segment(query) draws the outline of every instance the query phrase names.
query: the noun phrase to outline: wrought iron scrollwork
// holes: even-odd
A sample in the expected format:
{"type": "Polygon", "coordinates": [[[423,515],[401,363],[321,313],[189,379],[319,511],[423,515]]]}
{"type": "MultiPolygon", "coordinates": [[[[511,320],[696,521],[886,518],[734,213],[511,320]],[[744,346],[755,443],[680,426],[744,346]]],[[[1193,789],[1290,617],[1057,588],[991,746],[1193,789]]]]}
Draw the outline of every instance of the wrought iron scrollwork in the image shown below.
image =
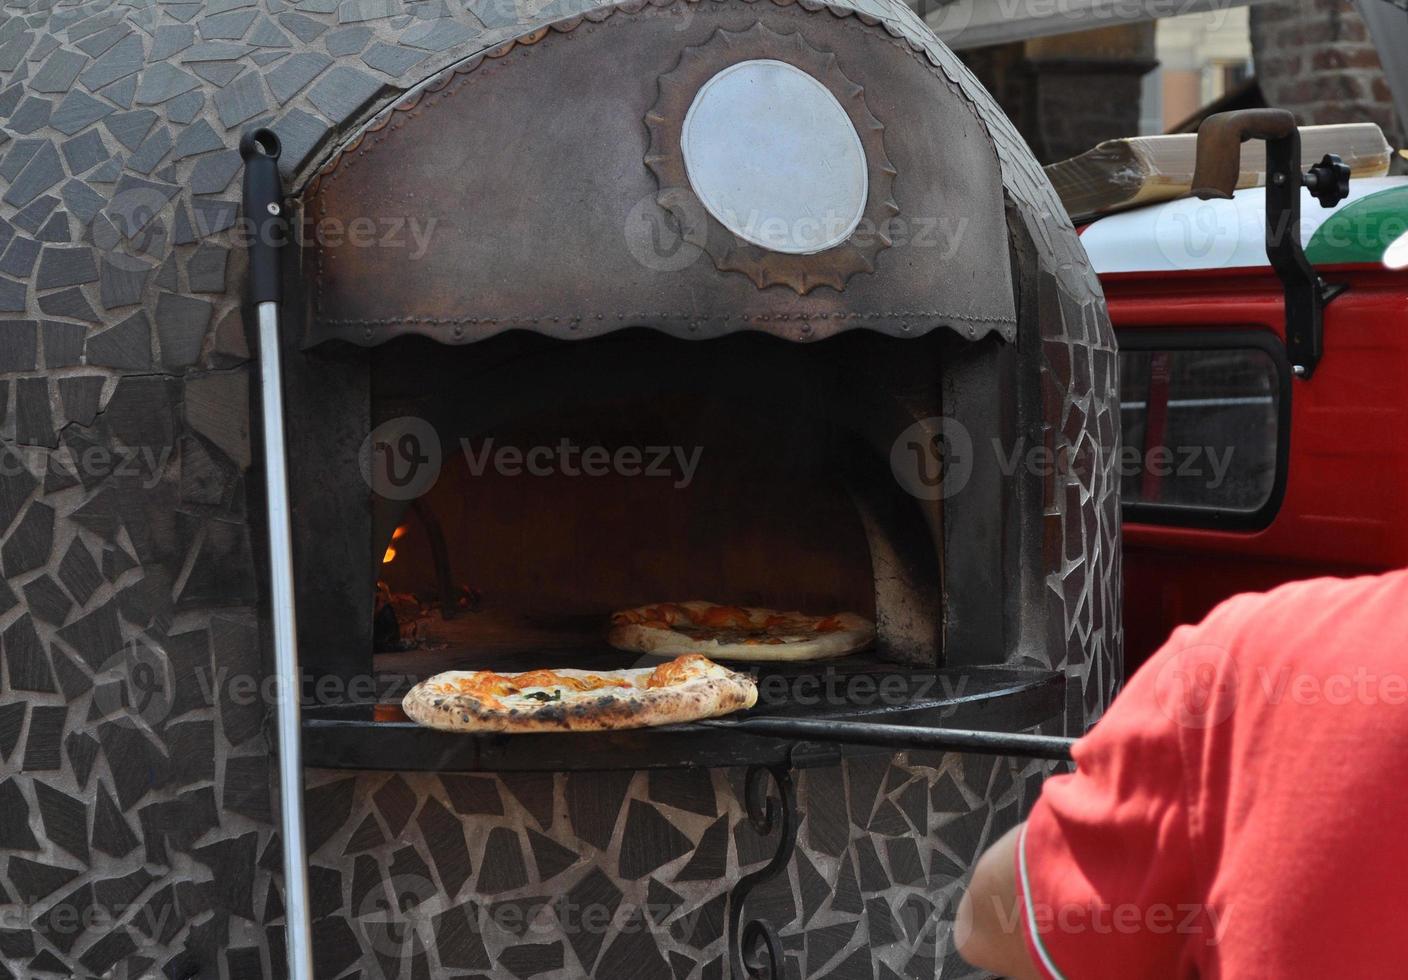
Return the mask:
{"type": "Polygon", "coordinates": [[[746,775],[744,801],[749,821],[760,836],[768,837],[779,831],[777,850],[765,867],[741,878],[730,895],[728,913],[728,950],[731,980],[782,980],[784,973],[784,957],[780,940],[775,929],[767,923],[756,919],[743,923],[743,911],[748,895],[758,886],[782,874],[790,861],[796,844],[798,821],[796,791],[790,765],[765,766],[757,765],[749,768],[746,775]],[[765,781],[769,775],[777,790],[776,798],[767,793],[765,781]]]}

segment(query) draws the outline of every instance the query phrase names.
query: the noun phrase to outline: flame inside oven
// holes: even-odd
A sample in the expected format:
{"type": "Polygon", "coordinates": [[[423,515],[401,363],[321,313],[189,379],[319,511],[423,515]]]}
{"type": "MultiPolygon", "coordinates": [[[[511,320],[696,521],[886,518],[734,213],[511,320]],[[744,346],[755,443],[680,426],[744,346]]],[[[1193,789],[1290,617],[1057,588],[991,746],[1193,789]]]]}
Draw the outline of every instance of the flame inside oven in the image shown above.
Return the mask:
{"type": "Polygon", "coordinates": [[[392,535],[391,542],[386,549],[382,561],[382,565],[389,564],[394,561],[397,555],[397,549],[394,543],[404,536],[407,530],[407,526],[403,524],[396,527],[392,535]]]}

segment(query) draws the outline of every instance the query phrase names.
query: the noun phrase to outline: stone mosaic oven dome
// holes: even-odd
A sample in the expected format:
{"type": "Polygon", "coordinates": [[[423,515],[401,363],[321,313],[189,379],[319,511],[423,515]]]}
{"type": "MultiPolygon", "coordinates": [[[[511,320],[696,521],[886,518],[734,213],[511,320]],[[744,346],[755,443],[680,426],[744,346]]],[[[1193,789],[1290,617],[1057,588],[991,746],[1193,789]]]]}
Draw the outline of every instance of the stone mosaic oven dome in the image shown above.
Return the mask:
{"type": "MultiPolygon", "coordinates": [[[[306,236],[285,251],[287,383],[302,659],[312,681],[424,674],[422,652],[377,653],[371,598],[395,527],[425,525],[427,577],[434,578],[433,522],[454,563],[466,551],[444,489],[419,506],[372,495],[360,475],[359,452],[378,426],[415,413],[444,436],[543,432],[543,405],[555,424],[637,426],[718,423],[726,490],[762,456],[739,432],[791,447],[815,490],[798,498],[785,473],[754,511],[722,493],[707,511],[780,549],[768,575],[747,572],[743,546],[716,556],[740,588],[766,592],[782,568],[807,595],[848,597],[876,616],[881,639],[864,669],[977,686],[905,702],[901,716],[931,725],[940,706],[968,724],[1074,735],[1097,716],[1115,688],[1120,641],[1114,342],[1098,286],[1060,204],[1013,128],[958,60],[901,3],[668,0],[650,4],[221,0],[129,6],[100,2],[12,12],[0,28],[0,332],[0,569],[0,862],[0,904],[24,915],[24,928],[0,927],[0,975],[266,977],[284,970],[281,877],[267,700],[268,573],[262,546],[263,480],[250,437],[259,395],[241,296],[247,263],[238,225],[239,135],[262,124],[279,134],[284,184],[306,236]],[[960,418],[975,447],[968,490],[940,500],[906,492],[887,453],[902,432],[940,416],[960,418]],[[1043,448],[1069,465],[1006,475],[981,451],[1043,448]],[[668,365],[686,400],[646,383],[620,413],[598,397],[668,365]],[[837,516],[835,548],[811,548],[785,528],[837,516]],[[715,376],[743,390],[765,374],[779,394],[710,400],[715,376]]],[[[746,908],[778,932],[788,976],[929,977],[962,973],[947,934],[962,875],[985,844],[1021,817],[1050,764],[935,752],[851,753],[757,738],[756,755],[681,734],[572,743],[604,754],[586,768],[562,742],[440,742],[363,704],[309,711],[306,809],[317,976],[724,977],[730,893],[780,846],[750,821],[745,765],[796,766],[797,848],[746,908]]],[[[498,518],[473,525],[501,556],[532,535],[509,490],[483,485],[498,518]]],[[[583,608],[638,581],[624,559],[560,591],[583,608]]],[[[590,490],[570,525],[588,528],[610,501],[590,490]]],[[[640,566],[684,588],[692,574],[655,556],[640,566]]],[[[523,585],[501,560],[485,605],[523,585]]],[[[640,512],[676,516],[677,499],[644,495],[640,512]]],[[[542,564],[566,584],[576,566],[545,551],[542,564]]]]}

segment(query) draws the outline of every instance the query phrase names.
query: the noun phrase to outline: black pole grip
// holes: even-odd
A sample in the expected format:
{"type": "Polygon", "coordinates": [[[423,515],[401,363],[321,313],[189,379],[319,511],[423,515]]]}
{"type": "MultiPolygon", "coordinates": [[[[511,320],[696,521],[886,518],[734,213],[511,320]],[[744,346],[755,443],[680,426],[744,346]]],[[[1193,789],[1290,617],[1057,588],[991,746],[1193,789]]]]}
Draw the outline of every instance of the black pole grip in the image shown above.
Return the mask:
{"type": "Polygon", "coordinates": [[[272,130],[261,128],[246,132],[240,141],[240,151],[245,163],[243,190],[246,230],[249,235],[249,282],[250,298],[253,303],[278,302],[281,297],[281,281],[279,263],[279,249],[287,237],[283,199],[277,161],[281,150],[280,140],[272,130]]]}

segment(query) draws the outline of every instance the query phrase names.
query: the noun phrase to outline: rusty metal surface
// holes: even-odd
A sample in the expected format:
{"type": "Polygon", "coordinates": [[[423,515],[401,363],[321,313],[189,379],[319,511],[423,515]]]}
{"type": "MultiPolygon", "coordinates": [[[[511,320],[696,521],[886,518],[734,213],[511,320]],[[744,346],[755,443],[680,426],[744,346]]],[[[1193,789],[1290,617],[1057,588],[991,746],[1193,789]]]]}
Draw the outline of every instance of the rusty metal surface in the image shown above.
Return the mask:
{"type": "Polygon", "coordinates": [[[587,337],[634,324],[699,339],[751,328],[795,340],[817,339],[856,327],[911,337],[945,325],[974,340],[994,330],[1015,337],[1015,316],[1003,206],[1003,186],[996,151],[976,109],[946,84],[927,61],[879,27],[796,5],[678,5],[616,11],[537,36],[455,73],[363,137],[314,183],[304,200],[308,224],[321,232],[308,247],[312,312],[308,344],[336,338],[368,346],[408,332],[464,344],[515,327],[565,338],[587,337]],[[783,283],[762,288],[735,272],[721,271],[703,250],[679,238],[676,225],[657,201],[657,180],[646,163],[650,137],[644,120],[660,97],[660,80],[678,67],[682,50],[703,45],[721,29],[740,34],[761,24],[776,34],[798,34],[812,50],[834,53],[837,69],[863,89],[869,110],[884,125],[883,152],[894,165],[893,200],[899,210],[886,229],[891,245],[875,256],[875,272],[851,277],[843,290],[821,285],[802,296],[783,283]],[[345,235],[358,218],[364,230],[394,223],[431,230],[423,256],[345,235]]]}

